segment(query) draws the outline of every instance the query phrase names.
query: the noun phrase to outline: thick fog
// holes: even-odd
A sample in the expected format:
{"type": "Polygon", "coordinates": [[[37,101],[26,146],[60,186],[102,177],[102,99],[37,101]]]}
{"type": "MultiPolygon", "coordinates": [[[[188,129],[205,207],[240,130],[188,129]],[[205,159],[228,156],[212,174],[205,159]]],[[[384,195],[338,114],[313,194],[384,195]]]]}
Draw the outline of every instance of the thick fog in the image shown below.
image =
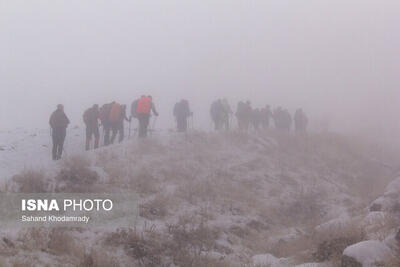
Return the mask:
{"type": "Polygon", "coordinates": [[[113,100],[128,104],[143,93],[152,95],[160,113],[159,127],[174,128],[172,110],[174,103],[182,98],[188,99],[195,114],[195,126],[209,130],[209,106],[215,98],[226,97],[234,109],[238,100],[251,100],[254,107],[269,104],[273,107],[280,105],[293,111],[302,106],[313,122],[328,120],[332,130],[355,133],[396,134],[399,129],[400,83],[399,79],[400,59],[400,2],[396,0],[369,0],[245,1],[224,0],[190,1],[108,1],[0,0],[0,89],[2,102],[0,106],[0,129],[9,129],[14,127],[47,128],[50,114],[58,103],[63,103],[73,125],[82,125],[82,112],[94,103],[102,104],[113,100]]]}

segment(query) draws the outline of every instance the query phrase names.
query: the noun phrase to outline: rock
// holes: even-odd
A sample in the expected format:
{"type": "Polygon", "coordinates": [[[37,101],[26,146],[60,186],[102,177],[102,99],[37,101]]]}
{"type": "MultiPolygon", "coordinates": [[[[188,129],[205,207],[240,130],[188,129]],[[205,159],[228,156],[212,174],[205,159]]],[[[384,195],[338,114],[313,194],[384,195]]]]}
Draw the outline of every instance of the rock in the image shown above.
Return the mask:
{"type": "Polygon", "coordinates": [[[392,256],[391,250],[384,244],[382,242],[373,240],[365,241],[353,245],[346,248],[343,253],[342,258],[342,262],[341,267],[369,267],[378,266],[374,264],[381,263],[392,256]]]}
{"type": "Polygon", "coordinates": [[[400,198],[399,196],[399,200],[393,204],[390,211],[394,213],[400,213],[400,198]]]}
{"type": "Polygon", "coordinates": [[[370,207],[370,211],[373,212],[381,211],[382,209],[382,204],[378,203],[373,203],[370,207]]]}
{"type": "Polygon", "coordinates": [[[386,211],[394,213],[400,213],[400,177],[393,181],[386,187],[384,195],[380,197],[371,203],[370,208],[369,206],[370,211],[386,211]]]}
{"type": "Polygon", "coordinates": [[[5,237],[3,237],[3,241],[7,246],[11,248],[15,248],[15,247],[14,243],[7,238],[5,237]]]}
{"type": "MultiPolygon", "coordinates": [[[[392,234],[385,238],[385,239],[383,242],[387,247],[391,249],[391,250],[394,254],[394,256],[396,256],[396,252],[399,253],[400,253],[400,233],[400,229],[399,232],[395,233],[392,234]]],[[[400,257],[400,254],[397,255],[400,257]]]]}
{"type": "Polygon", "coordinates": [[[357,262],[354,258],[344,255],[343,254],[341,261],[341,266],[344,267],[363,267],[361,263],[357,262]]]}

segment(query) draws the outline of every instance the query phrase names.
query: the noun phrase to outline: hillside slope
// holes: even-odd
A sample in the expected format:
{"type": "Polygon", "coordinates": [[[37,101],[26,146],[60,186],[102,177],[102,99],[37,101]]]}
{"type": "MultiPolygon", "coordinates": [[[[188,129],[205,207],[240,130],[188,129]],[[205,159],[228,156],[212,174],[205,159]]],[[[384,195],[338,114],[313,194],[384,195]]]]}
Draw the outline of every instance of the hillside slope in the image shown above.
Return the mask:
{"type": "MultiPolygon", "coordinates": [[[[139,196],[138,204],[140,216],[134,229],[109,229],[102,231],[93,231],[89,229],[23,229],[12,234],[3,232],[0,250],[4,263],[54,264],[92,266],[130,266],[134,265],[155,266],[162,264],[180,266],[292,266],[308,262],[320,262],[316,266],[336,266],[340,260],[344,249],[353,244],[370,239],[384,240],[394,232],[399,221],[395,212],[382,213],[382,220],[366,225],[365,221],[370,203],[383,194],[386,185],[395,178],[394,165],[399,159],[398,155],[351,138],[329,134],[297,136],[274,132],[246,134],[236,132],[212,133],[193,132],[187,135],[170,135],[142,140],[129,140],[124,143],[86,153],[78,151],[81,146],[79,129],[76,129],[75,137],[70,141],[68,157],[56,164],[44,159],[47,151],[37,158],[44,158],[37,164],[30,163],[27,169],[6,182],[3,191],[24,192],[132,192],[139,196]],[[59,180],[65,170],[73,171],[79,179],[69,182],[59,180]],[[84,181],[88,170],[96,172],[98,178],[90,182],[84,181]]],[[[8,171],[3,171],[2,176],[14,175],[20,165],[16,164],[8,171]]],[[[6,160],[13,158],[4,156],[1,163],[8,167],[6,160]]]]}

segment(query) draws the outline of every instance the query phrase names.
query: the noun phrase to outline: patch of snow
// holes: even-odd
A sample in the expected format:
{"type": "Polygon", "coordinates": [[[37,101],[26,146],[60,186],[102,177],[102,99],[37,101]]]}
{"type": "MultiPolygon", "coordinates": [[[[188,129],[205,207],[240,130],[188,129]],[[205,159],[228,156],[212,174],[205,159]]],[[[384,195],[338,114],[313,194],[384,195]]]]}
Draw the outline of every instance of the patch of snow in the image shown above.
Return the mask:
{"type": "Polygon", "coordinates": [[[347,213],[342,213],[339,218],[336,218],[322,224],[319,225],[314,229],[318,232],[324,232],[329,230],[333,228],[335,229],[339,229],[345,227],[351,220],[351,219],[347,213]]]}
{"type": "Polygon", "coordinates": [[[353,245],[348,247],[344,250],[343,255],[350,257],[360,263],[365,267],[372,267],[374,263],[383,261],[389,258],[392,254],[390,249],[383,243],[379,241],[373,240],[365,241],[353,245]]]}
{"type": "Polygon", "coordinates": [[[270,254],[259,254],[261,255],[256,255],[252,257],[252,262],[253,266],[257,266],[278,267],[288,267],[288,260],[284,258],[278,258],[270,254]]]}
{"type": "Polygon", "coordinates": [[[326,267],[330,266],[329,264],[325,263],[305,263],[303,264],[297,265],[294,267],[326,267]]]}

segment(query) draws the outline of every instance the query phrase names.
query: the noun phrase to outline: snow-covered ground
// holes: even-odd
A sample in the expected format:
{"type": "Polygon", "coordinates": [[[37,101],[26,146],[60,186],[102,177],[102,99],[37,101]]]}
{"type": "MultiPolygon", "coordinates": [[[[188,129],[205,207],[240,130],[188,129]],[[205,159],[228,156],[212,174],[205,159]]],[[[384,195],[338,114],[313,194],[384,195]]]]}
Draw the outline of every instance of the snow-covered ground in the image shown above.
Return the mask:
{"type": "MultiPolygon", "coordinates": [[[[51,151],[52,145],[51,141],[50,130],[37,129],[27,130],[19,128],[14,130],[0,131],[0,181],[3,181],[20,172],[25,169],[45,169],[55,164],[51,159],[51,151]]],[[[76,128],[68,130],[68,138],[66,139],[65,148],[66,154],[75,154],[80,152],[84,146],[84,133],[82,129],[76,128]]]]}
{"type": "Polygon", "coordinates": [[[86,162],[82,168],[89,168],[96,171],[102,179],[85,189],[102,188],[102,183],[107,184],[107,189],[132,191],[139,195],[140,218],[134,232],[116,228],[103,232],[96,232],[88,230],[64,229],[61,237],[49,230],[42,230],[38,233],[31,230],[11,235],[4,234],[0,249],[15,254],[8,262],[30,259],[37,264],[68,262],[72,266],[92,261],[95,266],[130,266],[135,265],[158,266],[162,263],[171,266],[281,266],[335,266],[345,248],[358,242],[373,239],[383,241],[394,234],[397,213],[386,213],[380,217],[370,213],[368,208],[373,200],[386,195],[385,188],[395,177],[391,166],[398,161],[397,154],[387,153],[361,141],[331,134],[290,135],[273,131],[247,134],[236,132],[211,133],[193,132],[186,134],[167,133],[145,140],[129,139],[122,143],[95,151],[83,152],[84,137],[82,128],[69,129],[66,144],[66,158],[56,163],[51,161],[49,131],[19,129],[0,133],[0,178],[17,189],[24,180],[9,182],[11,177],[26,170],[42,170],[48,180],[57,187],[57,172],[76,162],[86,162]],[[54,236],[70,245],[66,248],[57,243],[54,236]]]}

